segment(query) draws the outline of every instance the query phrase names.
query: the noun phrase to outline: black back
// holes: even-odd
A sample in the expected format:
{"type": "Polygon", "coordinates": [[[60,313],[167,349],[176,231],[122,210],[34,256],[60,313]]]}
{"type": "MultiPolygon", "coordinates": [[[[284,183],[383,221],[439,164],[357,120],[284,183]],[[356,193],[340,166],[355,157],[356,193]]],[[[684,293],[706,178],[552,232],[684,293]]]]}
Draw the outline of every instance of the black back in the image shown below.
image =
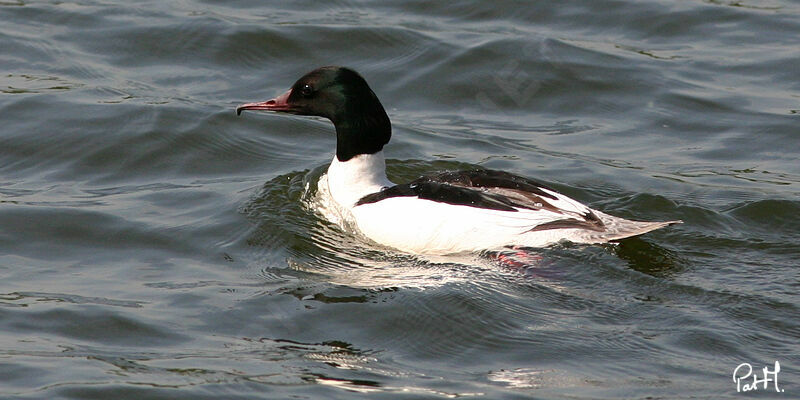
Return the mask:
{"type": "Polygon", "coordinates": [[[392,197],[413,197],[456,205],[461,205],[505,211],[517,211],[517,208],[533,208],[514,199],[495,193],[479,190],[483,188],[496,188],[522,191],[555,200],[554,196],[543,191],[542,188],[550,190],[544,185],[529,179],[501,171],[476,169],[476,170],[445,172],[430,176],[424,176],[406,184],[396,185],[362,197],[355,205],[373,203],[392,197]]]}
{"type": "Polygon", "coordinates": [[[518,211],[504,197],[471,189],[438,182],[425,181],[423,177],[410,183],[392,186],[381,191],[364,196],[357,202],[356,206],[375,202],[394,197],[412,197],[455,205],[459,205],[513,212],[518,211]]]}

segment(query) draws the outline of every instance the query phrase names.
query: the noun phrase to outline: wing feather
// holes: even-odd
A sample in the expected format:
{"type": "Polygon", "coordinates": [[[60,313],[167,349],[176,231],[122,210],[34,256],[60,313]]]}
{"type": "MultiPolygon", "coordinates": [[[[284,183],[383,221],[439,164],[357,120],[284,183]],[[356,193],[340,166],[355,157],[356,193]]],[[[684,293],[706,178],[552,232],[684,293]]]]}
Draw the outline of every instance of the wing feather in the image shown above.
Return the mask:
{"type": "Polygon", "coordinates": [[[477,169],[465,171],[445,172],[430,176],[425,176],[408,183],[385,188],[379,192],[366,195],[357,201],[356,206],[374,203],[394,197],[412,197],[455,205],[460,205],[499,211],[513,212],[524,211],[540,211],[535,224],[529,227],[529,231],[537,231],[553,229],[584,229],[601,232],[605,230],[602,220],[588,207],[536,181],[502,171],[477,169]]]}

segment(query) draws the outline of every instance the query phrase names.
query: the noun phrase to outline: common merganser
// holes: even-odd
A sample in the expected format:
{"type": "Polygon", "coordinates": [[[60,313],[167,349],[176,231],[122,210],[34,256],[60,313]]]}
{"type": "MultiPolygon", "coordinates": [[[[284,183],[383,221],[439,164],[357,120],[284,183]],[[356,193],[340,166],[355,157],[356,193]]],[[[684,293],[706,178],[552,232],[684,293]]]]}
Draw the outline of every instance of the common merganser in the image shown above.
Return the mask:
{"type": "Polygon", "coordinates": [[[408,183],[394,185],[386,176],[383,148],[391,138],[391,123],[381,103],[361,75],[349,68],[334,66],[320,67],[303,76],[286,93],[267,101],[243,104],[236,108],[237,115],[246,110],[262,110],[328,118],[336,129],[336,152],[326,174],[320,180],[320,190],[325,189],[339,209],[341,216],[336,222],[354,227],[374,242],[410,253],[438,255],[526,247],[544,247],[562,241],[590,244],[603,243],[639,235],[680,221],[651,222],[633,221],[612,216],[590,208],[536,181],[502,171],[483,169],[444,172],[420,178],[408,183]]]}

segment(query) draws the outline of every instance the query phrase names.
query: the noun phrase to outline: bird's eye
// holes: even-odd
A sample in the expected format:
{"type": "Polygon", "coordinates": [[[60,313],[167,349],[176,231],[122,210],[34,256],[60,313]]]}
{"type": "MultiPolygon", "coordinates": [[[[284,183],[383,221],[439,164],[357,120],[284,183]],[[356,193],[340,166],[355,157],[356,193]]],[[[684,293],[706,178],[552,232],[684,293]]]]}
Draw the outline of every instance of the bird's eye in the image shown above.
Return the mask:
{"type": "Polygon", "coordinates": [[[306,85],[303,85],[300,91],[301,95],[305,96],[303,97],[308,97],[312,95],[314,91],[312,86],[308,84],[304,84],[306,85]]]}

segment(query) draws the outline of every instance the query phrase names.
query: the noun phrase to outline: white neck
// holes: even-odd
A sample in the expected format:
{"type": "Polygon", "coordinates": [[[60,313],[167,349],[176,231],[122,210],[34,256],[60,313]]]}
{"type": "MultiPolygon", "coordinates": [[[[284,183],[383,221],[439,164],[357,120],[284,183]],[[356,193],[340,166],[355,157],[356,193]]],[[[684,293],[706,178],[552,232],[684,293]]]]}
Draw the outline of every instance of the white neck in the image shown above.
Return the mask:
{"type": "Polygon", "coordinates": [[[346,208],[352,208],[359,199],[365,195],[379,191],[383,188],[394,185],[386,178],[385,167],[385,160],[383,150],[373,154],[360,154],[345,162],[339,161],[335,155],[328,169],[327,177],[330,194],[337,203],[346,208]]]}

